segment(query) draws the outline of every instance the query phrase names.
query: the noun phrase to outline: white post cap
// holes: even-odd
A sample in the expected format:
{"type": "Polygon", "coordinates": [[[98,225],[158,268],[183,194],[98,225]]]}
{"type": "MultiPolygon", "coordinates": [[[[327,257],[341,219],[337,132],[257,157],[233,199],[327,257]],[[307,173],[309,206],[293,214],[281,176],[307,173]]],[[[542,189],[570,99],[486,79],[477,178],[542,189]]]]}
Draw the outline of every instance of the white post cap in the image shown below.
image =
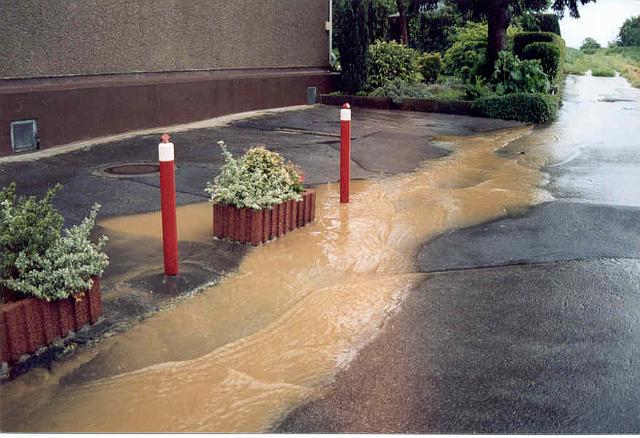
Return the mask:
{"type": "Polygon", "coordinates": [[[349,109],[341,109],[340,112],[340,120],[343,121],[351,121],[351,110],[349,109]]]}
{"type": "Polygon", "coordinates": [[[159,157],[159,161],[162,162],[170,161],[174,161],[174,143],[159,143],[158,147],[159,157]]]}

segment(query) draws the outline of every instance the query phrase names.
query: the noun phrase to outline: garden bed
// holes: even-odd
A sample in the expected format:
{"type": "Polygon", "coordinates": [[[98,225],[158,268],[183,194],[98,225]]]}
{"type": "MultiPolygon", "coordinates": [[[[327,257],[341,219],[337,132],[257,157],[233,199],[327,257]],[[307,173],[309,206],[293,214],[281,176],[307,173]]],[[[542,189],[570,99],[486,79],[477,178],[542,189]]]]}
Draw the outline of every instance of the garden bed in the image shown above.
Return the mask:
{"type": "Polygon", "coordinates": [[[92,288],[75,298],[71,297],[62,300],[48,301],[35,298],[28,298],[2,303],[0,310],[0,362],[12,364],[20,360],[23,355],[35,353],[42,348],[50,346],[55,342],[84,327],[97,322],[102,313],[101,295],[99,282],[98,278],[93,278],[92,288]]]}
{"type": "Polygon", "coordinates": [[[358,107],[380,109],[391,109],[424,112],[442,113],[447,114],[473,116],[480,116],[473,108],[471,101],[427,99],[406,98],[399,102],[395,102],[390,98],[366,96],[326,94],[321,94],[319,97],[319,103],[330,105],[341,105],[347,101],[353,106],[358,107]]]}
{"type": "Polygon", "coordinates": [[[288,232],[314,221],[316,196],[314,190],[305,190],[300,201],[291,200],[275,205],[270,209],[263,209],[239,208],[230,205],[214,204],[213,209],[213,230],[214,236],[220,239],[227,239],[256,246],[275,238],[282,236],[288,232]]]}

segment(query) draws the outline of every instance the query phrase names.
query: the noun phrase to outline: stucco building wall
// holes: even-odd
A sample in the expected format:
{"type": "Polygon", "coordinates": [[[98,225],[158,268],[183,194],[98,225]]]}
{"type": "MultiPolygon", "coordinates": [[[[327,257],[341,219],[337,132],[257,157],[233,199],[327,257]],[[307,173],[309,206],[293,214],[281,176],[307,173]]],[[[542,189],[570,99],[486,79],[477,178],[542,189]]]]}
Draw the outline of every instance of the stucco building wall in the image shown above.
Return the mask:
{"type": "Polygon", "coordinates": [[[328,66],[328,35],[324,27],[328,17],[328,0],[63,0],[0,0],[2,23],[0,43],[0,78],[22,78],[123,73],[261,68],[324,67],[328,66]]]}
{"type": "Polygon", "coordinates": [[[329,0],[0,0],[0,156],[14,153],[11,141],[11,122],[36,119],[40,148],[47,148],[79,140],[206,119],[221,115],[251,110],[307,103],[307,87],[316,87],[318,92],[327,92],[333,89],[333,76],[329,72],[329,37],[325,27],[329,14],[329,0]]]}

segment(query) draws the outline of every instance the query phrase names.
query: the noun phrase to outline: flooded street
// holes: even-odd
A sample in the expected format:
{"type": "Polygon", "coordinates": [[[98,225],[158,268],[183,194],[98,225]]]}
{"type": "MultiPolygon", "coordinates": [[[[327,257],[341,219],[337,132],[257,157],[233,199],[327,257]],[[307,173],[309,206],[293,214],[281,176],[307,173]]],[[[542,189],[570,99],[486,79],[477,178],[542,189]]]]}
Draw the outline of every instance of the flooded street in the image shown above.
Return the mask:
{"type": "MultiPolygon", "coordinates": [[[[465,227],[515,212],[547,199],[537,187],[542,181],[542,173],[493,152],[514,140],[531,133],[528,127],[466,137],[438,139],[453,150],[452,156],[427,162],[416,172],[383,179],[354,181],[351,205],[339,205],[337,184],[318,186],[317,222],[248,253],[236,273],[172,309],[159,314],[126,333],[106,341],[59,366],[33,390],[26,377],[7,384],[3,389],[3,430],[36,431],[264,431],[297,404],[320,395],[324,384],[353,359],[357,352],[379,333],[387,318],[397,310],[406,294],[426,277],[415,270],[415,257],[420,241],[457,227],[465,227]],[[79,384],[61,385],[58,377],[94,358],[99,358],[101,378],[79,384]]],[[[204,202],[179,209],[180,239],[205,242],[211,236],[211,206],[204,202]]],[[[101,224],[112,236],[145,236],[156,240],[160,224],[158,213],[110,219],[101,224]]]]}
{"type": "MultiPolygon", "coordinates": [[[[123,334],[111,338],[53,365],[52,371],[35,370],[2,386],[2,431],[97,432],[237,432],[268,431],[290,411],[303,403],[322,397],[328,385],[381,331],[390,318],[403,309],[403,302],[434,276],[419,269],[417,257],[422,245],[435,236],[502,217],[518,215],[530,207],[555,199],[543,187],[551,189],[556,197],[587,203],[609,202],[621,206],[640,206],[640,174],[636,157],[640,96],[623,79],[569,76],[565,92],[565,103],[558,122],[548,127],[519,127],[467,136],[442,136],[434,140],[452,152],[447,157],[425,161],[416,171],[382,178],[352,181],[352,203],[340,206],[338,184],[317,185],[316,222],[263,246],[248,250],[237,271],[196,295],[156,315],[123,334]]],[[[145,238],[156,243],[161,234],[159,213],[110,218],[100,224],[114,241],[145,238]]],[[[205,202],[179,207],[180,240],[188,242],[208,242],[211,238],[211,205],[205,202]]]]}

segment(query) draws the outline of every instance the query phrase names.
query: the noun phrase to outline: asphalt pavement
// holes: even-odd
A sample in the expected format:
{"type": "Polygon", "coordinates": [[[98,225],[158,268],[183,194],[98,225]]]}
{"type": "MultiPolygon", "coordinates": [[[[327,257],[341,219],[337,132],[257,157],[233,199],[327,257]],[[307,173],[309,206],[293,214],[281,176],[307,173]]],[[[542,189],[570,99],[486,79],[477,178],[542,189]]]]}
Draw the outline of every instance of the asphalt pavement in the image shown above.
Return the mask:
{"type": "MultiPolygon", "coordinates": [[[[18,375],[38,366],[46,366],[57,357],[77,348],[130,329],[145,318],[215,282],[236,269],[247,251],[247,246],[213,239],[207,243],[179,242],[181,276],[169,279],[163,275],[161,240],[141,237],[111,235],[106,251],[111,261],[101,280],[104,319],[90,329],[79,332],[64,345],[59,345],[12,368],[13,375],[18,375]]],[[[339,108],[316,105],[284,111],[265,111],[218,126],[170,131],[175,148],[176,165],[177,205],[208,201],[205,184],[218,174],[224,161],[217,142],[222,139],[235,156],[260,143],[299,165],[304,172],[306,186],[337,181],[339,177],[339,108]]],[[[154,134],[133,135],[123,139],[86,145],[80,148],[51,156],[39,153],[0,159],[0,188],[14,180],[19,194],[40,195],[59,182],[64,186],[53,202],[64,216],[66,226],[79,223],[88,213],[94,203],[102,205],[98,219],[157,211],[160,205],[159,174],[110,177],[104,170],[110,166],[132,163],[157,164],[157,147],[162,130],[154,134]]],[[[413,170],[425,160],[443,157],[449,153],[433,137],[443,135],[466,135],[519,125],[520,123],[469,117],[353,108],[351,178],[375,178],[413,170]]],[[[98,226],[94,234],[111,234],[98,226]]]]}
{"type": "Polygon", "coordinates": [[[622,78],[567,77],[564,106],[557,123],[536,129],[533,134],[500,152],[524,163],[544,163],[549,179],[545,187],[556,199],[520,214],[466,229],[456,230],[424,243],[418,257],[418,271],[431,274],[404,302],[401,311],[388,322],[382,335],[360,352],[355,361],[336,378],[324,397],[299,407],[283,418],[276,431],[283,432],[538,433],[640,433],[640,185],[639,90],[631,88],[622,78]]]}

